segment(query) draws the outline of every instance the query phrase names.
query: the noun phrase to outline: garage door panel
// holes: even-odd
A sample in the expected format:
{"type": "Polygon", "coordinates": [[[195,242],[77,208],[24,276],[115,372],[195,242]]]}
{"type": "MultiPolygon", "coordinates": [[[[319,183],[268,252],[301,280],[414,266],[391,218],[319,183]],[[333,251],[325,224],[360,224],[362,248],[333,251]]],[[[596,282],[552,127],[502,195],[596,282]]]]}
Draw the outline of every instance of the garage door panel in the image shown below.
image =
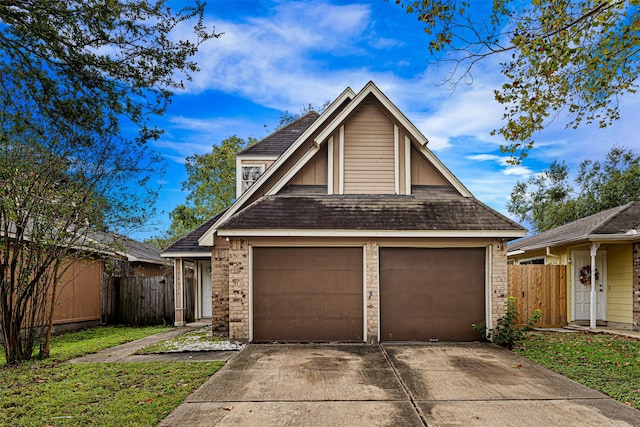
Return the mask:
{"type": "Polygon", "coordinates": [[[461,341],[476,340],[480,338],[480,334],[472,329],[471,324],[483,322],[485,315],[485,248],[380,248],[380,291],[381,341],[461,341]]]}
{"type": "Polygon", "coordinates": [[[362,248],[253,248],[253,341],[362,341],[363,321],[363,293],[362,248]]]}

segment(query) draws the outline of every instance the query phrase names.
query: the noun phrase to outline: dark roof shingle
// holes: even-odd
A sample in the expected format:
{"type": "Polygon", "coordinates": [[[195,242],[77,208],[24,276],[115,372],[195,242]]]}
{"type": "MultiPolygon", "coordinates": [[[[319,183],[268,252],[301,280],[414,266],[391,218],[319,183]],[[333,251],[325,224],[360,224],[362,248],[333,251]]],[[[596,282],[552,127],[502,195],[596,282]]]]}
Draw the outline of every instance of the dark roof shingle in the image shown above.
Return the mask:
{"type": "Polygon", "coordinates": [[[411,196],[383,195],[279,195],[263,197],[235,215],[219,226],[219,229],[265,229],[348,230],[474,230],[499,230],[520,231],[524,229],[519,225],[473,198],[464,197],[448,187],[437,187],[428,192],[417,192],[411,196]]]}
{"type": "Polygon", "coordinates": [[[625,234],[630,230],[637,230],[640,226],[640,202],[632,202],[597,213],[560,226],[533,236],[510,243],[509,248],[510,251],[537,247],[550,246],[564,242],[573,241],[578,239],[585,238],[589,235],[616,234],[625,234]]]}
{"type": "Polygon", "coordinates": [[[166,248],[161,254],[165,256],[177,253],[196,253],[209,251],[206,247],[199,246],[198,241],[202,236],[218,219],[226,210],[224,210],[208,220],[166,248]]]}
{"type": "Polygon", "coordinates": [[[303,132],[307,130],[320,116],[316,111],[310,111],[310,112],[259,141],[255,144],[238,153],[238,156],[249,155],[279,156],[301,136],[303,132]]]}

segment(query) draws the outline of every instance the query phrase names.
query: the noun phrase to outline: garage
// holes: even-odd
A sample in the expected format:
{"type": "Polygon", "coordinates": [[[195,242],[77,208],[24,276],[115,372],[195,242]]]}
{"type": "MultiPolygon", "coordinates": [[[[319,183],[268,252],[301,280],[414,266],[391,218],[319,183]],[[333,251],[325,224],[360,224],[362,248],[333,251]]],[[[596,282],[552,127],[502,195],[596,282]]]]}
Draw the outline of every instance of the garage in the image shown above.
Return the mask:
{"type": "Polygon", "coordinates": [[[380,248],[380,341],[471,341],[480,339],[479,333],[472,329],[471,324],[485,322],[485,248],[380,248]]]}
{"type": "Polygon", "coordinates": [[[310,341],[315,342],[338,341],[363,341],[363,247],[254,247],[252,258],[253,341],[310,341]]]}

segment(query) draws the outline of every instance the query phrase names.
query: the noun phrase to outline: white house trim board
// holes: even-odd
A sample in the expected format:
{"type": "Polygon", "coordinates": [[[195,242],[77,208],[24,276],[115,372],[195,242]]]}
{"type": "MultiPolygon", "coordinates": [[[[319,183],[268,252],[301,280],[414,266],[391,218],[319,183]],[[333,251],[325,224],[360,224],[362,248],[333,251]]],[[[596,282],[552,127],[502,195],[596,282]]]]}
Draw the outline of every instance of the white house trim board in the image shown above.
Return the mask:
{"type": "Polygon", "coordinates": [[[334,149],[333,136],[329,138],[327,145],[328,145],[328,165],[327,188],[327,195],[333,195],[334,185],[334,149]]]}
{"type": "Polygon", "coordinates": [[[163,258],[185,258],[189,259],[194,258],[211,258],[211,251],[202,252],[178,252],[162,253],[160,256],[163,258]]]}
{"type": "Polygon", "coordinates": [[[248,155],[238,154],[237,157],[241,160],[245,160],[272,161],[276,160],[279,156],[259,155],[248,155]]]}
{"type": "Polygon", "coordinates": [[[214,235],[218,226],[227,220],[239,210],[250,198],[285,162],[314,132],[318,130],[331,115],[346,101],[354,98],[355,94],[351,88],[346,88],[308,129],[302,133],[298,139],[272,164],[248,190],[244,192],[210,228],[202,235],[198,241],[199,246],[214,246],[214,235]]]}
{"type": "Polygon", "coordinates": [[[362,246],[363,252],[362,256],[363,256],[362,266],[363,280],[362,286],[363,292],[363,307],[362,305],[363,313],[363,342],[367,343],[368,339],[368,326],[367,321],[368,317],[367,312],[367,300],[368,296],[367,289],[367,250],[366,244],[362,246]]]}
{"type": "Polygon", "coordinates": [[[344,126],[341,126],[339,130],[338,147],[338,173],[339,177],[338,181],[338,194],[344,194],[344,126]]]}
{"type": "Polygon", "coordinates": [[[405,156],[404,160],[405,160],[405,195],[411,195],[411,141],[409,137],[405,136],[405,147],[404,152],[405,156]]]}
{"type": "Polygon", "coordinates": [[[423,146],[419,146],[418,149],[445,178],[462,196],[467,197],[473,197],[472,193],[468,190],[434,154],[427,148],[423,146]]]}
{"type": "Polygon", "coordinates": [[[361,238],[386,237],[400,237],[404,238],[408,237],[447,238],[517,238],[526,236],[526,231],[506,230],[407,230],[332,230],[328,229],[316,230],[272,229],[223,229],[218,231],[218,236],[229,237],[357,237],[361,238]]]}
{"type": "Polygon", "coordinates": [[[399,131],[397,125],[394,124],[394,183],[394,193],[399,195],[400,191],[399,189],[400,183],[400,173],[399,166],[400,162],[399,155],[399,131]]]}
{"type": "Polygon", "coordinates": [[[304,154],[292,168],[267,192],[266,195],[274,195],[278,193],[296,174],[320,149],[320,147],[315,145],[314,144],[308,152],[304,154]]]}
{"type": "Polygon", "coordinates": [[[240,158],[236,156],[236,200],[240,198],[242,194],[241,185],[242,181],[241,164],[241,160],[240,158]]]}
{"type": "Polygon", "coordinates": [[[337,115],[335,119],[314,139],[321,141],[327,139],[332,132],[345,121],[345,120],[369,94],[373,94],[380,103],[386,108],[396,121],[412,135],[419,144],[426,145],[429,141],[380,90],[371,80],[353,99],[349,105],[337,115]]]}
{"type": "Polygon", "coordinates": [[[254,299],[253,292],[253,247],[249,244],[249,251],[248,255],[249,259],[249,305],[248,309],[249,313],[249,342],[253,342],[253,327],[254,323],[253,316],[253,303],[254,299]]]}

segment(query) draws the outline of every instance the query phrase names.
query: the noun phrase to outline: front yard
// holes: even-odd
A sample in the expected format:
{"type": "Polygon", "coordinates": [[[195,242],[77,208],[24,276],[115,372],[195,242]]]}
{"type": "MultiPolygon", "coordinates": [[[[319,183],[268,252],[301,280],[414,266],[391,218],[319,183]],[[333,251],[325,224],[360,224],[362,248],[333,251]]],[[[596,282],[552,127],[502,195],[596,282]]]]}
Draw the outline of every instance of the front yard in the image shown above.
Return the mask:
{"type": "Polygon", "coordinates": [[[539,364],[591,388],[595,389],[635,408],[640,409],[640,341],[619,336],[604,334],[595,334],[584,332],[567,333],[555,332],[535,332],[530,335],[528,340],[523,341],[513,350],[523,356],[539,364]]]}
{"type": "MultiPolygon", "coordinates": [[[[15,367],[0,366],[0,426],[52,426],[155,425],[164,418],[188,396],[222,366],[221,362],[108,363],[69,364],[66,360],[159,332],[163,328],[124,328],[102,327],[55,337],[52,343],[52,358],[45,361],[31,361],[15,367]]],[[[3,354],[0,362],[5,363],[3,354]]]]}

